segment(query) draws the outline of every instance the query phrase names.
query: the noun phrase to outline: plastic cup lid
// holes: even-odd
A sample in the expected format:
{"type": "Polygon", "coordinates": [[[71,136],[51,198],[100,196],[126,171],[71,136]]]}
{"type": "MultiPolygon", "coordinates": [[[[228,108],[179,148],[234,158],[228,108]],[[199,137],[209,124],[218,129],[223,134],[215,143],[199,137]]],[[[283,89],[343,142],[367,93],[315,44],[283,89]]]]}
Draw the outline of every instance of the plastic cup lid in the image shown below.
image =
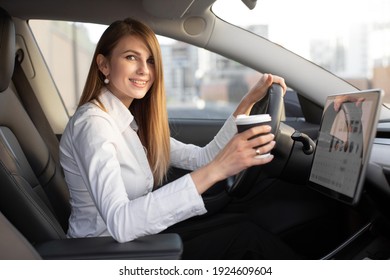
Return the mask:
{"type": "Polygon", "coordinates": [[[259,114],[257,115],[238,115],[236,118],[236,124],[240,124],[243,125],[257,123],[267,122],[271,121],[271,116],[268,114],[259,114]]]}

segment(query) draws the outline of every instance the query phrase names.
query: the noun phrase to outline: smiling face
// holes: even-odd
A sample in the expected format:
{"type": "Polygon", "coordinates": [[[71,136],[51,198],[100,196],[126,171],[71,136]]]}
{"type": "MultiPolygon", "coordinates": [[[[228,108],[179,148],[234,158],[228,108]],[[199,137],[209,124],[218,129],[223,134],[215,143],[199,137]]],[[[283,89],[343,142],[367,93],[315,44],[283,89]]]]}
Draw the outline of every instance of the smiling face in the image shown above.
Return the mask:
{"type": "Polygon", "coordinates": [[[152,55],[144,41],[139,36],[133,35],[129,35],[120,39],[118,43],[112,51],[108,58],[100,54],[97,57],[97,62],[99,69],[109,80],[107,88],[128,108],[134,99],[140,99],[144,97],[149,90],[153,83],[155,78],[155,73],[154,60],[152,55]]]}

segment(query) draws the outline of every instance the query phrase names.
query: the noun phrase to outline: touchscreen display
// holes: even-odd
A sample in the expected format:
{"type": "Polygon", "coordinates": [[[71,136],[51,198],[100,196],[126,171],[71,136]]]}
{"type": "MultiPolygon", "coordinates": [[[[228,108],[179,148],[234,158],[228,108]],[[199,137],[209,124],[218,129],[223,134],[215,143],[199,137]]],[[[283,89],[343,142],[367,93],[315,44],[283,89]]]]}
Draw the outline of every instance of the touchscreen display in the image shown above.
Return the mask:
{"type": "Polygon", "coordinates": [[[380,108],[382,93],[380,90],[374,90],[330,96],[327,98],[323,113],[316,149],[313,159],[311,172],[309,180],[309,184],[318,190],[339,200],[352,204],[358,202],[360,195],[364,178],[365,168],[368,163],[372,143],[375,136],[380,108]]]}

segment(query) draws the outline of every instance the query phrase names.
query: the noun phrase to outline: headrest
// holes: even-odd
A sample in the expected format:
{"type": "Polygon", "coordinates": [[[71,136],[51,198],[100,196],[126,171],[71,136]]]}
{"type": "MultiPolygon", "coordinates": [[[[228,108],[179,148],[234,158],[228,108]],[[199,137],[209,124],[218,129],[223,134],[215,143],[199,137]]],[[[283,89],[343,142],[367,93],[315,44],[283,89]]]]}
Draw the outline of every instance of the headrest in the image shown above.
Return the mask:
{"type": "Polygon", "coordinates": [[[0,8],[0,92],[5,91],[8,87],[10,83],[12,76],[14,68],[15,58],[15,29],[14,24],[11,17],[4,9],[0,8]]]}

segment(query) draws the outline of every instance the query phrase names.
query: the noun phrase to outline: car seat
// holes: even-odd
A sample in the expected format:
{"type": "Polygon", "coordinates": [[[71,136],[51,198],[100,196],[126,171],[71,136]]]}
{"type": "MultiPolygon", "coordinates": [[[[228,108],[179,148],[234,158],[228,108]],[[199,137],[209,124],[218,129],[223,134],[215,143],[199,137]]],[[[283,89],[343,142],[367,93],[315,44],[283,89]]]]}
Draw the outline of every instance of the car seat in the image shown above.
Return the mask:
{"type": "Polygon", "coordinates": [[[25,260],[27,259],[36,260],[41,258],[37,251],[33,247],[24,237],[6,218],[1,212],[0,215],[0,260],[16,260],[21,259],[25,260]]]}

